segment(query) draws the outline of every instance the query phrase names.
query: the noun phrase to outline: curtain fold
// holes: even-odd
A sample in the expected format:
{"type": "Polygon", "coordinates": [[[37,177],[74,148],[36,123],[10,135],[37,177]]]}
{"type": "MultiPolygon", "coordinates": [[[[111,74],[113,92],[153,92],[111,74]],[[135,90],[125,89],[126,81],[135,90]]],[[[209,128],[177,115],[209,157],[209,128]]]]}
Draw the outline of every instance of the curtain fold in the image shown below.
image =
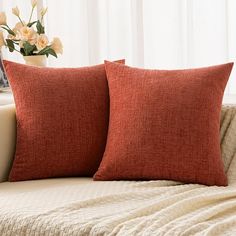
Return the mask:
{"type": "MultiPolygon", "coordinates": [[[[196,67],[222,63],[236,60],[236,0],[150,0],[146,1],[140,0],[72,0],[68,1],[62,0],[39,0],[39,7],[48,6],[48,14],[45,20],[46,31],[50,39],[56,36],[60,37],[64,45],[64,54],[57,59],[49,58],[49,65],[58,67],[67,66],[71,67],[89,65],[100,63],[105,59],[112,60],[125,58],[129,65],[151,68],[171,69],[196,67]]],[[[31,5],[29,0],[1,0],[0,5],[10,16],[11,7],[18,5],[22,11],[22,15],[29,12],[27,7],[31,5]]],[[[234,69],[230,81],[226,90],[226,95],[236,94],[236,81],[234,78],[236,74],[234,69]]],[[[20,57],[10,56],[15,60],[20,61],[20,57]]],[[[9,57],[9,53],[4,53],[5,57],[9,57]]],[[[11,17],[8,18],[12,21],[11,17]]]]}

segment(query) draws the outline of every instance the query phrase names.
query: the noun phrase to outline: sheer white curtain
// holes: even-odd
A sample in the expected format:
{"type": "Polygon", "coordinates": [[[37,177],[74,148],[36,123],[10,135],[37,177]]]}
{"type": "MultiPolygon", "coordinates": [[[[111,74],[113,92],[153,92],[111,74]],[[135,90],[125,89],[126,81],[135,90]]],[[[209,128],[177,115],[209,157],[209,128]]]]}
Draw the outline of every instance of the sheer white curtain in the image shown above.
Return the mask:
{"type": "Polygon", "coordinates": [[[61,38],[64,45],[64,55],[58,60],[52,60],[51,65],[59,65],[73,66],[93,64],[99,63],[106,59],[126,58],[130,62],[143,66],[143,41],[141,40],[143,37],[142,16],[142,1],[112,0],[72,0],[65,3],[65,0],[57,0],[56,2],[51,0],[45,0],[44,4],[48,6],[49,10],[46,20],[46,26],[50,37],[57,35],[61,38]]]}
{"type": "MultiPolygon", "coordinates": [[[[100,63],[105,59],[111,60],[125,58],[129,65],[151,68],[171,69],[204,66],[232,61],[236,61],[236,0],[66,0],[40,0],[40,4],[48,6],[48,15],[45,20],[46,29],[49,39],[59,35],[64,45],[64,54],[57,59],[53,58],[49,59],[49,66],[67,66],[72,67],[77,66],[90,65],[100,63]]],[[[236,73],[233,72],[225,94],[225,101],[236,102],[236,73]]],[[[30,0],[2,0],[2,5],[3,9],[9,12],[12,5],[19,5],[23,8],[28,4],[30,4],[30,0]]]]}

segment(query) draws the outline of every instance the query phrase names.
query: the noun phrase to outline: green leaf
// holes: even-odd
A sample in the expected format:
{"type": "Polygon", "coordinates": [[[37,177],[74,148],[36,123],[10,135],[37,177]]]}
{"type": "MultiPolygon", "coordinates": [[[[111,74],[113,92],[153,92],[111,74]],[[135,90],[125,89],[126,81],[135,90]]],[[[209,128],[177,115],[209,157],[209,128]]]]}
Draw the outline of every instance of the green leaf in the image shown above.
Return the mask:
{"type": "Polygon", "coordinates": [[[28,23],[27,26],[30,27],[34,25],[34,24],[38,22],[36,21],[30,23],[28,23]]]}
{"type": "Polygon", "coordinates": [[[10,52],[13,52],[15,48],[13,41],[9,39],[6,39],[7,45],[10,52]]]}
{"type": "Polygon", "coordinates": [[[0,27],[2,28],[8,32],[10,34],[14,36],[15,36],[14,30],[13,32],[12,30],[2,26],[0,27]]]}
{"type": "Polygon", "coordinates": [[[24,56],[26,56],[24,48],[20,48],[20,53],[24,56]]]}
{"type": "Polygon", "coordinates": [[[44,34],[45,32],[44,28],[39,20],[38,19],[36,26],[38,34],[44,34]]]}
{"type": "Polygon", "coordinates": [[[39,50],[38,55],[46,55],[48,57],[50,55],[51,55],[57,58],[57,55],[53,49],[49,46],[46,47],[40,51],[39,50]]]}
{"type": "Polygon", "coordinates": [[[45,55],[46,54],[48,49],[50,49],[50,46],[46,46],[45,48],[38,52],[38,55],[45,55]]]}
{"type": "Polygon", "coordinates": [[[57,54],[55,52],[51,47],[47,52],[49,54],[57,58],[57,54]]]}
{"type": "Polygon", "coordinates": [[[23,43],[23,45],[25,53],[26,56],[31,55],[32,55],[34,50],[36,50],[36,46],[35,45],[31,45],[30,43],[26,41],[26,42],[23,43]]]}

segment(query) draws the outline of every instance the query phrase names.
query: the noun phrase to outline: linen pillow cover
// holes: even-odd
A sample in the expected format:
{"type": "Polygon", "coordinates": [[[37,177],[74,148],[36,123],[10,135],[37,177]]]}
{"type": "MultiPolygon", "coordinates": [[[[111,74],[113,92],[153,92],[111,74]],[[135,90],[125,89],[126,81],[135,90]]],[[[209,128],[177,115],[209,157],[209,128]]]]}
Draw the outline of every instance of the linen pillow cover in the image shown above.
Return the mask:
{"type": "Polygon", "coordinates": [[[210,185],[226,186],[227,182],[220,151],[220,115],[222,99],[225,87],[232,69],[233,63],[196,69],[176,70],[152,70],[133,68],[116,63],[106,62],[105,66],[108,79],[110,99],[110,119],[106,149],[100,166],[94,177],[95,180],[162,180],[162,179],[210,185]]]}
{"type": "Polygon", "coordinates": [[[109,98],[107,82],[104,64],[95,66],[80,68],[41,68],[4,61],[5,68],[12,88],[16,105],[17,127],[17,140],[15,157],[9,180],[15,181],[36,179],[54,177],[77,176],[92,176],[97,169],[102,158],[105,147],[107,134],[109,114],[109,98]]]}

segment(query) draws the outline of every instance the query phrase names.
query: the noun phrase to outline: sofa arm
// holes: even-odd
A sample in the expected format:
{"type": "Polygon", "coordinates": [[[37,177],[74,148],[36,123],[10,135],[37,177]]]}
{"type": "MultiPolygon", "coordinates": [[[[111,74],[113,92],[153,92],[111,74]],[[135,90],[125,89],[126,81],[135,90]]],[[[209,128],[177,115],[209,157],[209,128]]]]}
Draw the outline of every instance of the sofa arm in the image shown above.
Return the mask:
{"type": "Polygon", "coordinates": [[[16,122],[15,109],[15,105],[7,105],[3,106],[0,106],[0,182],[6,181],[8,178],[9,173],[13,160],[15,150],[16,132],[16,122]]]}

